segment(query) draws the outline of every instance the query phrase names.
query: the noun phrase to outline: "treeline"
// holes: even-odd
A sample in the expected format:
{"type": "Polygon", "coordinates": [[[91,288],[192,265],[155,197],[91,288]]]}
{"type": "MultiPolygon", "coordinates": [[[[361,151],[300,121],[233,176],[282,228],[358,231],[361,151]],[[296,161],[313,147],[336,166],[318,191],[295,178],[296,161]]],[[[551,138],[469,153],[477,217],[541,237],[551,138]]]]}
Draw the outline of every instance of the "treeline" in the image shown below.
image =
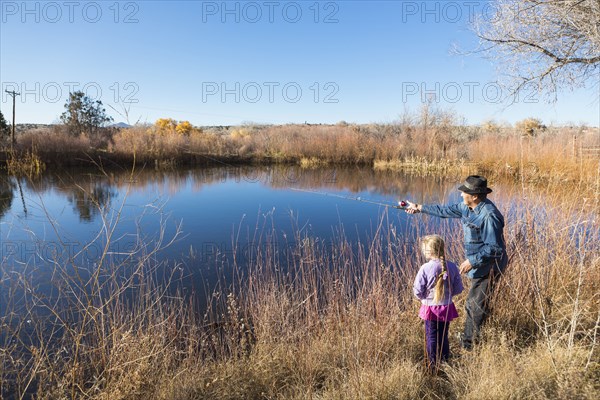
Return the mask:
{"type": "Polygon", "coordinates": [[[297,164],[309,169],[326,165],[367,165],[379,169],[413,170],[420,173],[461,174],[469,170],[521,179],[594,182],[597,175],[597,159],[580,157],[580,148],[598,144],[598,128],[578,127],[547,127],[539,119],[529,118],[512,126],[491,121],[475,126],[465,125],[456,114],[425,105],[419,112],[404,114],[399,121],[387,124],[349,124],[343,121],[334,125],[291,124],[285,125],[252,125],[217,127],[199,127],[187,122],[164,117],[151,124],[136,124],[130,127],[107,127],[112,118],[107,116],[101,102],[93,102],[81,93],[74,93],[65,106],[66,111],[61,117],[62,124],[47,128],[32,129],[18,134],[14,148],[16,153],[12,158],[8,156],[9,137],[3,136],[4,158],[10,172],[30,174],[48,168],[97,164],[127,167],[137,164],[160,169],[171,169],[181,166],[218,164],[273,163],[297,164]]]}

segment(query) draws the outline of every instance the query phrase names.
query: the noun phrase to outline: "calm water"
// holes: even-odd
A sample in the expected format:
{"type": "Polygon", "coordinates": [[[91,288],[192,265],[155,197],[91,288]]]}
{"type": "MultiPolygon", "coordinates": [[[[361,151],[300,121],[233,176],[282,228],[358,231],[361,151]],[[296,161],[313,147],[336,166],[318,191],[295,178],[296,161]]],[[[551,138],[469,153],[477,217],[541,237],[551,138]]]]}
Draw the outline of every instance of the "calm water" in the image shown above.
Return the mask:
{"type": "MultiPolygon", "coordinates": [[[[2,273],[30,271],[42,287],[55,270],[53,263],[63,264],[72,260],[82,270],[93,271],[108,241],[109,255],[117,261],[143,241],[147,253],[160,246],[151,262],[164,263],[163,269],[184,276],[187,289],[198,291],[213,290],[219,276],[218,265],[224,268],[231,265],[235,250],[236,261],[242,268],[253,246],[268,239],[282,247],[291,246],[297,233],[318,237],[323,241],[334,240],[343,231],[346,238],[353,243],[368,240],[382,219],[410,241],[414,226],[420,219],[391,208],[335,197],[347,195],[395,205],[399,199],[409,199],[420,202],[456,202],[461,200],[456,188],[460,179],[449,181],[432,178],[419,178],[388,172],[375,172],[369,168],[357,168],[306,170],[295,167],[222,167],[160,172],[145,170],[103,173],[76,171],[45,175],[34,181],[3,177],[0,183],[0,216],[2,273]],[[316,191],[332,195],[320,195],[294,189],[316,191]]],[[[502,187],[495,187],[494,199],[502,210],[502,187]]]]}

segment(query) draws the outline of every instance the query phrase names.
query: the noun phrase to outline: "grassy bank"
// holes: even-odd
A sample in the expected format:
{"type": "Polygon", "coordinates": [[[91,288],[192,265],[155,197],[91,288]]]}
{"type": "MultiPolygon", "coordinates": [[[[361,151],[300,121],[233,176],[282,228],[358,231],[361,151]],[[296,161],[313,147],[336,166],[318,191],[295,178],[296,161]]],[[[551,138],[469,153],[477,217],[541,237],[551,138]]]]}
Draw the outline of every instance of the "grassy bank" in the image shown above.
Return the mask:
{"type": "MultiPolygon", "coordinates": [[[[581,148],[600,145],[598,130],[579,127],[552,127],[524,134],[521,129],[491,125],[475,126],[462,126],[430,118],[427,123],[420,121],[386,125],[302,125],[195,128],[185,131],[165,130],[155,125],[139,125],[131,128],[108,131],[97,137],[71,137],[60,126],[29,131],[19,135],[16,158],[34,161],[50,169],[61,166],[93,165],[130,167],[133,163],[159,169],[168,169],[191,165],[225,165],[245,163],[288,163],[301,165],[305,168],[314,168],[325,165],[369,165],[379,169],[413,171],[418,173],[463,175],[476,170],[493,178],[499,177],[542,184],[578,184],[583,182],[599,185],[599,166],[597,157],[580,155],[581,148]]],[[[22,171],[40,170],[44,168],[22,165],[22,171]]],[[[10,160],[10,156],[5,153],[4,158],[10,160]]],[[[11,168],[16,173],[20,169],[11,168]]]]}
{"type": "MultiPolygon", "coordinates": [[[[423,369],[423,334],[411,288],[416,270],[423,261],[411,238],[436,231],[447,238],[461,237],[459,225],[451,222],[443,223],[441,230],[426,217],[416,216],[407,235],[397,235],[383,215],[373,237],[362,243],[349,243],[341,229],[333,243],[303,235],[300,230],[284,245],[274,242],[276,227],[271,228],[268,219],[249,247],[250,270],[244,274],[235,263],[215,264],[216,270],[230,270],[238,279],[215,290],[208,313],[197,315],[188,299],[164,290],[156,260],[160,247],[141,241],[123,259],[105,251],[92,270],[56,257],[51,280],[57,300],[51,299],[32,283],[39,272],[33,264],[16,273],[2,270],[2,301],[8,316],[0,322],[3,329],[0,386],[5,394],[34,394],[39,398],[143,399],[415,399],[597,398],[600,393],[600,251],[598,241],[600,224],[585,202],[561,201],[558,196],[550,205],[537,199],[553,194],[525,187],[518,190],[524,199],[507,210],[507,239],[512,259],[493,300],[493,317],[485,327],[483,343],[468,353],[459,352],[456,338],[463,321],[464,294],[456,299],[462,317],[451,325],[451,347],[456,357],[434,378],[423,369]],[[274,254],[284,248],[288,250],[283,260],[274,254]]],[[[460,260],[463,248],[460,240],[449,239],[449,259],[460,260]]],[[[119,221],[107,219],[99,242],[108,242],[119,221]]],[[[175,285],[180,277],[176,265],[166,268],[166,279],[175,285]]]]}

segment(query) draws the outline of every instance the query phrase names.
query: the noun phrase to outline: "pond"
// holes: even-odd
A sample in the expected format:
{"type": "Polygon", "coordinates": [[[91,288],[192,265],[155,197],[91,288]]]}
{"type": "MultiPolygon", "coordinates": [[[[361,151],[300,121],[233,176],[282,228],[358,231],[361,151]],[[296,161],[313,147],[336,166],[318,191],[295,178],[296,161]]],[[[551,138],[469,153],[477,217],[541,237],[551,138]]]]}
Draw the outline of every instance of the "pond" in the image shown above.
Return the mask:
{"type": "MultiPolygon", "coordinates": [[[[412,217],[393,207],[401,199],[423,202],[447,203],[461,201],[457,189],[462,178],[448,179],[414,176],[359,167],[304,169],[294,166],[257,166],[247,167],[224,166],[164,172],[146,169],[114,171],[66,171],[46,174],[33,181],[4,176],[0,184],[1,274],[24,273],[31,275],[36,286],[49,293],[53,290],[49,283],[59,267],[70,273],[91,275],[103,263],[132,263],[131,254],[135,253],[138,260],[159,265],[163,277],[182,277],[183,289],[196,295],[198,304],[219,285],[227,284],[235,269],[243,271],[261,246],[276,247],[277,257],[285,258],[287,250],[306,237],[317,238],[324,243],[332,243],[343,239],[355,244],[367,242],[381,226],[394,230],[407,245],[413,247],[416,236],[433,228],[424,228],[420,217],[412,217]]],[[[494,186],[494,200],[502,211],[509,200],[502,185],[494,186]]],[[[458,235],[446,239],[460,246],[462,238],[458,235]]],[[[446,222],[431,218],[434,228],[446,222]]],[[[119,272],[126,279],[127,268],[119,272]]]]}

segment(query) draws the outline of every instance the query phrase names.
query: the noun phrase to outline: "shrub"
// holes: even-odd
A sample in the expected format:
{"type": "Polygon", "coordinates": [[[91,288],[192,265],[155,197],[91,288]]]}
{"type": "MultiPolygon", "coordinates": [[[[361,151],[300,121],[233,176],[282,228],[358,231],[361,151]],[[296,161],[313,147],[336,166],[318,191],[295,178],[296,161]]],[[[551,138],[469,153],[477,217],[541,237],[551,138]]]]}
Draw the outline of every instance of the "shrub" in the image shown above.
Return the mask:
{"type": "Polygon", "coordinates": [[[545,130],[546,126],[542,124],[541,120],[533,118],[528,118],[523,120],[516,123],[515,128],[521,135],[526,136],[537,136],[540,132],[545,130]]]}
{"type": "Polygon", "coordinates": [[[185,135],[189,134],[192,130],[193,128],[192,124],[188,121],[182,121],[177,124],[175,130],[178,134],[185,135]]]}

